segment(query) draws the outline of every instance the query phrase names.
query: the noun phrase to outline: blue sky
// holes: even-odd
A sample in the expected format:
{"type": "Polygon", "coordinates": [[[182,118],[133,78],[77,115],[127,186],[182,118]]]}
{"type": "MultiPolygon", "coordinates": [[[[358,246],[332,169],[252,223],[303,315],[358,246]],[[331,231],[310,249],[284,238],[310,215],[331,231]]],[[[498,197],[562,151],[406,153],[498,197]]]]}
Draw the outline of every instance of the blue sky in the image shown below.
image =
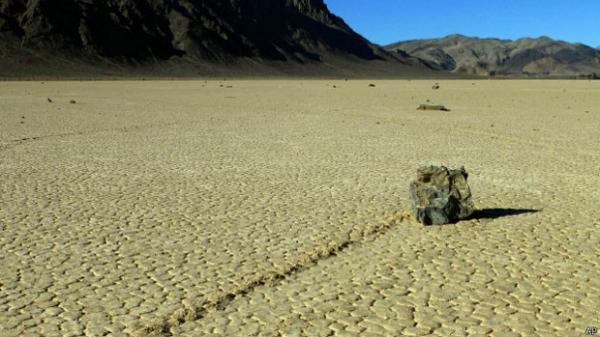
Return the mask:
{"type": "Polygon", "coordinates": [[[325,0],[332,12],[341,17],[356,31],[373,42],[380,44],[386,44],[407,39],[439,37],[455,33],[471,36],[509,38],[548,36],[553,38],[567,41],[584,43],[594,47],[600,46],[600,0],[432,0],[325,0]]]}

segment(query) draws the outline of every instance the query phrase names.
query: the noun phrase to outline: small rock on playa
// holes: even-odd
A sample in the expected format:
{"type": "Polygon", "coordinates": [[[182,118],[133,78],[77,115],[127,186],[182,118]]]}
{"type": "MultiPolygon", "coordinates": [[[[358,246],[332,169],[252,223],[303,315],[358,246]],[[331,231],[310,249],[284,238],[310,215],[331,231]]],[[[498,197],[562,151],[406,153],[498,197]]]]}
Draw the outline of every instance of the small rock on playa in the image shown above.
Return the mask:
{"type": "Polygon", "coordinates": [[[419,110],[426,110],[445,111],[451,111],[443,105],[434,105],[426,104],[422,104],[416,109],[419,110]]]}

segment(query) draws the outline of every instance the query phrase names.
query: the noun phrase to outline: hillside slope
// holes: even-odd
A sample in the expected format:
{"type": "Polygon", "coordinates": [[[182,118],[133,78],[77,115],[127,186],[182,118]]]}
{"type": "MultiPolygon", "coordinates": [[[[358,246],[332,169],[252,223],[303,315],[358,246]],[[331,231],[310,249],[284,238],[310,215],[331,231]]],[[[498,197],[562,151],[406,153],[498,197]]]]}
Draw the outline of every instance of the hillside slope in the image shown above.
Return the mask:
{"type": "Polygon", "coordinates": [[[243,68],[268,69],[277,64],[293,64],[292,68],[301,69],[297,65],[310,64],[315,70],[322,64],[335,73],[335,63],[341,59],[343,67],[354,62],[383,62],[399,69],[421,68],[419,59],[392,56],[354,32],[342,19],[332,14],[322,0],[127,0],[106,0],[102,1],[80,0],[0,0],[0,61],[6,63],[4,70],[46,68],[60,70],[110,65],[123,69],[133,65],[143,68],[158,64],[160,69],[205,69],[235,70],[243,68]]]}
{"type": "Polygon", "coordinates": [[[484,39],[468,37],[460,35],[451,35],[440,39],[414,40],[399,42],[385,47],[386,50],[402,54],[406,53],[422,59],[430,64],[435,69],[452,72],[485,75],[522,75],[545,76],[589,76],[600,75],[600,51],[586,45],[554,40],[547,37],[533,38],[524,38],[516,40],[484,39]]]}

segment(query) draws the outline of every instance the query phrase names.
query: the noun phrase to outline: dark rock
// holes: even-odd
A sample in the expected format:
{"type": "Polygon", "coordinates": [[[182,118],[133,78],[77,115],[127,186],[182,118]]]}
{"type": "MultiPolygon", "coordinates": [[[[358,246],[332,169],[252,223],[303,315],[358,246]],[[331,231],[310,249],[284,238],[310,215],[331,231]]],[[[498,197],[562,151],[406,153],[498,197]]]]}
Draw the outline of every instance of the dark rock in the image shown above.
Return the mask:
{"type": "Polygon", "coordinates": [[[70,100],[70,104],[75,104],[78,103],[74,100],[70,100]]]}
{"type": "Polygon", "coordinates": [[[426,166],[417,169],[417,180],[410,183],[410,195],[413,202],[413,209],[416,219],[425,225],[437,225],[457,222],[470,216],[474,211],[474,205],[472,201],[470,188],[467,182],[468,174],[463,167],[453,170],[447,168],[443,166],[426,166]]]}
{"type": "Polygon", "coordinates": [[[369,84],[369,87],[376,87],[376,85],[374,84],[369,84]]]}
{"type": "Polygon", "coordinates": [[[439,83],[435,83],[432,87],[433,90],[437,90],[441,88],[440,87],[439,83]]]}
{"type": "Polygon", "coordinates": [[[419,110],[427,110],[446,111],[451,111],[443,105],[434,105],[426,104],[422,104],[416,109],[419,110]]]}

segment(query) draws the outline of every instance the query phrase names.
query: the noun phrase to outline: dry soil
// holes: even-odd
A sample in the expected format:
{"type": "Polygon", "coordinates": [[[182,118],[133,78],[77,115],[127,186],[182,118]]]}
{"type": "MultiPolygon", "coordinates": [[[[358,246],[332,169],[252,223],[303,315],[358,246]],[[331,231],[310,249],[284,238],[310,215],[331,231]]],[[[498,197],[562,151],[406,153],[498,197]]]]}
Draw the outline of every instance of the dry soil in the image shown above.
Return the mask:
{"type": "Polygon", "coordinates": [[[67,82],[0,82],[0,336],[444,336],[583,336],[586,327],[600,324],[600,81],[503,81],[441,80],[439,90],[430,89],[434,81],[214,80],[209,81],[67,82]],[[413,222],[405,211],[410,208],[408,185],[420,165],[465,166],[479,212],[473,220],[427,228],[413,222]],[[452,111],[416,111],[424,103],[443,104],[452,111]]]}

